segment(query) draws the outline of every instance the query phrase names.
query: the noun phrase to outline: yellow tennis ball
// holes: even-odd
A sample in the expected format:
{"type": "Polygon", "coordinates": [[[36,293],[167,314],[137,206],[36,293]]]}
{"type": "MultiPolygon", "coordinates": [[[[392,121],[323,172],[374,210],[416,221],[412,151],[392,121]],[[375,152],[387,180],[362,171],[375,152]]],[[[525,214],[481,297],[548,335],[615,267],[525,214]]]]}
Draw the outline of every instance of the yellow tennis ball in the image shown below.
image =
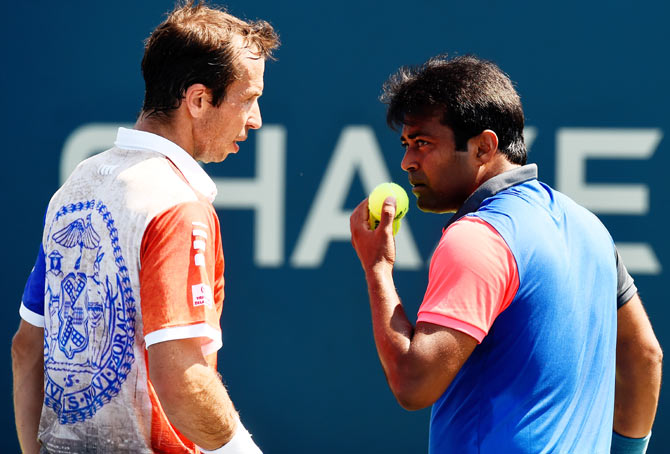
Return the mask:
{"type": "Polygon", "coordinates": [[[409,206],[409,202],[407,194],[402,187],[394,183],[383,183],[374,188],[368,197],[369,223],[371,229],[375,229],[379,225],[383,203],[386,198],[391,196],[395,198],[396,202],[396,210],[393,225],[393,234],[396,234],[400,226],[400,220],[404,217],[408,210],[409,206]]]}

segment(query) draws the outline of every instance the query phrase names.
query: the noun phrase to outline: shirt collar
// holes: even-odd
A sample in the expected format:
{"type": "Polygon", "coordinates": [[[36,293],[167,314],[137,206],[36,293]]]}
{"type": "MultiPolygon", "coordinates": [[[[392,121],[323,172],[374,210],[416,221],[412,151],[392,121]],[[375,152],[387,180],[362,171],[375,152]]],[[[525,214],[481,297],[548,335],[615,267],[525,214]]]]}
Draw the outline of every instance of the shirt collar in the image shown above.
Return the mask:
{"type": "Polygon", "coordinates": [[[537,179],[538,175],[537,164],[528,164],[502,173],[493,177],[486,181],[470,195],[463,205],[450,219],[447,223],[444,228],[445,229],[462,217],[470,213],[477,211],[485,199],[489,198],[506,189],[533,179],[537,179]]]}
{"type": "Polygon", "coordinates": [[[193,188],[208,198],[212,203],[217,193],[216,185],[190,154],[173,142],[161,136],[148,132],[124,128],[119,128],[114,145],[118,148],[129,150],[152,151],[160,153],[169,159],[178,169],[193,188]]]}

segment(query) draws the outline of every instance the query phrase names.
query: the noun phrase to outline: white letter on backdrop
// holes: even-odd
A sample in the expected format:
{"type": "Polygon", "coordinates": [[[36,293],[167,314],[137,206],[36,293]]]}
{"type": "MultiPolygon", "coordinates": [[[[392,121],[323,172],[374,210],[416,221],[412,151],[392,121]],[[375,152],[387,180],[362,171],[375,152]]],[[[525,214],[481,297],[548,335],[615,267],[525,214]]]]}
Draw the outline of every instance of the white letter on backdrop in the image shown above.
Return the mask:
{"type": "MultiPolygon", "coordinates": [[[[610,129],[560,128],[557,134],[556,156],[557,160],[556,173],[557,188],[594,212],[602,214],[629,215],[646,215],[649,211],[649,187],[644,184],[601,184],[587,183],[586,174],[586,164],[588,159],[608,159],[612,160],[649,159],[655,151],[663,135],[661,129],[610,129]]],[[[659,274],[662,268],[652,247],[646,243],[616,243],[628,270],[632,273],[645,274],[659,274]]]]}
{"type": "MultiPolygon", "coordinates": [[[[364,191],[369,194],[378,183],[392,181],[373,131],[369,126],[347,126],[342,132],[321,184],[319,188],[291,258],[291,264],[296,267],[319,267],[323,262],[329,244],[333,241],[350,241],[349,219],[351,211],[342,208],[349,193],[355,173],[359,171],[364,191]]],[[[421,258],[413,238],[409,224],[405,218],[396,238],[397,250],[396,265],[398,269],[416,269],[422,266],[421,258]]]]}
{"type": "Polygon", "coordinates": [[[220,209],[238,208],[255,210],[254,235],[254,263],[261,267],[272,267],[281,266],[284,259],[285,191],[286,133],[284,126],[267,124],[256,133],[256,155],[255,160],[256,174],[255,178],[233,178],[225,177],[213,178],[218,192],[214,204],[215,208],[220,209]]]}

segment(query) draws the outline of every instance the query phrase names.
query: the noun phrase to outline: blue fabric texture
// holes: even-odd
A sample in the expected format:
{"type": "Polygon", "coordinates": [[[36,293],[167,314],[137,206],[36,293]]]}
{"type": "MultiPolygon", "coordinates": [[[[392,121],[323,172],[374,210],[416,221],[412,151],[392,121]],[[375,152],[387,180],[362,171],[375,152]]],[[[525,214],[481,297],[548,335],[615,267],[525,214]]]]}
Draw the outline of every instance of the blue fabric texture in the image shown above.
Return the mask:
{"type": "Polygon", "coordinates": [[[41,316],[44,315],[45,280],[46,268],[46,260],[42,244],[40,246],[35,264],[27,280],[22,298],[23,305],[31,311],[41,316]]]}
{"type": "Polygon", "coordinates": [[[509,307],[498,316],[484,340],[476,348],[452,383],[432,408],[429,451],[433,453],[544,453],[569,452],[608,453],[610,449],[614,396],[617,295],[617,272],[613,241],[605,228],[595,216],[565,196],[533,178],[504,189],[482,201],[478,210],[467,215],[479,217],[495,228],[508,245],[517,263],[520,284],[516,295],[509,307]]]}

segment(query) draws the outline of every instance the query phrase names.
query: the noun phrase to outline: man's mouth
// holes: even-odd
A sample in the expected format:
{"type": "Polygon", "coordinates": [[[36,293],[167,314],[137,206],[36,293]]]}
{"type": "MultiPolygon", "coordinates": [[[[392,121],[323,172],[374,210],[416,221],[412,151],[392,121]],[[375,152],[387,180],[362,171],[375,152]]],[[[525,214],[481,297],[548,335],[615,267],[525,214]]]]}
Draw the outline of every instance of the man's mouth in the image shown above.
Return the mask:
{"type": "Polygon", "coordinates": [[[412,186],[412,193],[416,196],[418,197],[421,192],[422,194],[427,186],[425,183],[417,181],[409,181],[412,186]]]}

